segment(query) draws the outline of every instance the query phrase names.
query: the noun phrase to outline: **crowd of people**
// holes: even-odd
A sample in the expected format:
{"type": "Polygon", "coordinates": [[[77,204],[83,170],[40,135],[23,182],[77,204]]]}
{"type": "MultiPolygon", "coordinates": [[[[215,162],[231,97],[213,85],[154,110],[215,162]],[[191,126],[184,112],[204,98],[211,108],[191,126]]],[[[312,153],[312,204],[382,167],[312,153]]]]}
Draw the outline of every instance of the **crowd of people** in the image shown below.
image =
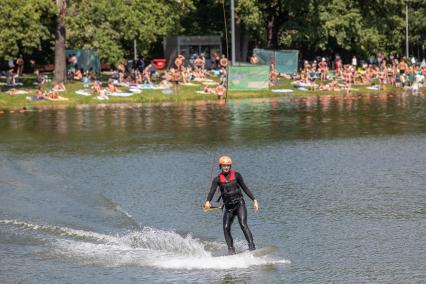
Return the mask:
{"type": "MultiPolygon", "coordinates": [[[[386,85],[408,89],[416,93],[424,86],[426,73],[426,60],[418,61],[414,58],[406,58],[391,54],[387,56],[380,52],[378,54],[360,62],[355,55],[346,63],[338,54],[334,58],[318,57],[311,61],[305,60],[300,64],[298,72],[294,74],[280,74],[276,69],[273,61],[270,65],[269,80],[271,86],[278,84],[280,77],[292,80],[293,87],[308,90],[338,91],[343,90],[350,91],[355,86],[365,86],[379,90],[383,90],[386,85]]],[[[116,86],[152,85],[172,89],[178,92],[181,85],[193,85],[198,82],[202,89],[196,92],[203,94],[215,94],[219,98],[223,98],[227,90],[227,69],[229,62],[224,54],[219,55],[215,51],[208,60],[203,54],[193,55],[188,59],[182,54],[178,55],[173,62],[168,64],[168,69],[160,71],[154,62],[147,63],[143,57],[121,63],[108,74],[110,76],[106,87],[102,87],[102,83],[97,79],[99,75],[91,68],[85,70],[79,66],[77,57],[73,54],[67,58],[67,74],[68,80],[82,81],[86,87],[91,86],[91,93],[102,96],[106,92],[119,92],[116,86]]],[[[14,86],[18,84],[16,80],[23,75],[24,59],[20,56],[9,62],[9,70],[7,74],[7,84],[14,86]]],[[[54,96],[58,89],[65,89],[65,86],[55,86],[50,91],[50,95],[42,93],[39,89],[35,96],[40,98],[54,96]]],[[[43,86],[48,81],[48,77],[35,69],[38,85],[43,86]]],[[[254,65],[261,64],[258,57],[254,52],[249,59],[249,63],[254,65]]]]}
{"type": "Polygon", "coordinates": [[[291,78],[296,80],[293,85],[307,87],[312,90],[316,89],[329,91],[342,90],[350,90],[354,85],[359,86],[369,86],[382,91],[387,85],[409,89],[413,92],[418,92],[425,82],[426,70],[426,64],[425,60],[418,62],[414,57],[410,60],[404,57],[393,56],[385,57],[381,53],[376,57],[371,57],[366,61],[359,63],[355,55],[350,63],[344,64],[342,59],[338,56],[332,61],[328,60],[324,57],[310,62],[305,60],[300,71],[291,78]]]}
{"type": "MultiPolygon", "coordinates": [[[[190,86],[200,82],[203,87],[200,93],[207,94],[215,94],[222,99],[226,91],[226,84],[228,60],[225,55],[218,56],[216,53],[212,56],[211,69],[206,69],[206,58],[202,55],[195,56],[187,60],[184,55],[180,54],[175,59],[168,69],[160,72],[153,63],[145,64],[140,63],[139,59],[130,64],[121,63],[115,69],[108,73],[110,77],[108,81],[120,86],[125,86],[152,85],[156,84],[159,88],[173,88],[177,93],[181,85],[190,86]],[[219,77],[219,82],[215,82],[212,78],[219,77]]],[[[82,81],[84,76],[75,77],[74,73],[74,80],[82,81]]]]}

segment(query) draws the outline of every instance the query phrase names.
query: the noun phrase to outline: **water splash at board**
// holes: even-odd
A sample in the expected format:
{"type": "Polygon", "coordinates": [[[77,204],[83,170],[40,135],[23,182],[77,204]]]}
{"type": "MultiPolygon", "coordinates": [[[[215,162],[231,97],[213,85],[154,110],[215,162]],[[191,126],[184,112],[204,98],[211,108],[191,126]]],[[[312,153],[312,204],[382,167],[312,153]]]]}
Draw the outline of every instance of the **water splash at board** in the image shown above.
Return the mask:
{"type": "MultiPolygon", "coordinates": [[[[174,232],[145,227],[139,231],[133,231],[120,235],[115,236],[82,230],[77,230],[64,227],[47,225],[39,225],[16,220],[0,220],[0,225],[12,227],[20,233],[24,233],[28,231],[33,231],[49,243],[49,248],[45,256],[51,258],[67,259],[89,265],[116,266],[146,266],[165,269],[182,269],[186,270],[199,269],[211,269],[222,270],[238,268],[246,268],[252,266],[291,263],[287,260],[271,256],[256,257],[252,255],[240,254],[229,256],[214,256],[210,249],[225,249],[225,243],[203,241],[190,235],[182,236],[174,232]]],[[[242,251],[245,246],[244,242],[236,242],[236,248],[242,251]]]]}

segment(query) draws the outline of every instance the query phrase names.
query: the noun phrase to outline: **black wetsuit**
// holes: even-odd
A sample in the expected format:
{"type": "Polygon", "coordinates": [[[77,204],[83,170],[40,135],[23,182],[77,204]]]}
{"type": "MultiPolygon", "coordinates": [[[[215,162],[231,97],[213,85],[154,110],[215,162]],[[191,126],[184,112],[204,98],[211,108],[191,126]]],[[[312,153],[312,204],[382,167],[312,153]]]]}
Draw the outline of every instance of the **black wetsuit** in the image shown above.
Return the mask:
{"type": "Polygon", "coordinates": [[[207,201],[211,201],[218,187],[219,187],[224,204],[225,205],[223,219],[223,227],[225,239],[227,244],[229,253],[236,253],[233,244],[233,239],[231,233],[231,226],[234,220],[235,216],[237,216],[240,226],[249,245],[249,250],[254,250],[255,246],[252,235],[247,223],[247,210],[241,189],[253,200],[255,199],[252,193],[245,184],[240,173],[234,171],[235,180],[231,180],[231,171],[222,176],[227,180],[221,180],[220,175],[215,178],[212,182],[211,188],[207,197],[207,201]]]}

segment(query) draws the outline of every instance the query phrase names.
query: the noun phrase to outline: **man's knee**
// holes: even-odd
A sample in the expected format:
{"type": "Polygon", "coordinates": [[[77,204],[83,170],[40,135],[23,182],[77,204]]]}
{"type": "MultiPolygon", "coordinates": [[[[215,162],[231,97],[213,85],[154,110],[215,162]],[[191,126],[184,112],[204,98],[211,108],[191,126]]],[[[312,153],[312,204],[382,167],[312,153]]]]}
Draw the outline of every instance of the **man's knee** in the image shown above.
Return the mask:
{"type": "Polygon", "coordinates": [[[223,230],[227,232],[230,232],[231,228],[231,224],[227,223],[223,225],[223,230]]]}
{"type": "Polygon", "coordinates": [[[249,230],[248,224],[246,223],[241,223],[240,226],[243,231],[249,230]]]}

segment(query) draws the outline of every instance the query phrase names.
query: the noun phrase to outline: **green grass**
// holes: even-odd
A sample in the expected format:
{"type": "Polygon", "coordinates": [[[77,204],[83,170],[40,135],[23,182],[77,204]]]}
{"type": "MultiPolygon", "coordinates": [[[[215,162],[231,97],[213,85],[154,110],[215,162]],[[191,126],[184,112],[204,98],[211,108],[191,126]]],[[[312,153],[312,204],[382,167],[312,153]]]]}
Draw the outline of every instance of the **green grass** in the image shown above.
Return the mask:
{"type": "MultiPolygon", "coordinates": [[[[5,92],[12,88],[3,86],[0,90],[0,109],[7,110],[20,109],[24,107],[28,109],[34,108],[55,107],[70,107],[83,104],[87,105],[106,104],[117,104],[122,103],[133,104],[162,103],[166,102],[179,103],[190,101],[214,101],[218,100],[216,95],[210,94],[197,94],[196,91],[201,91],[204,85],[194,86],[179,86],[178,91],[171,94],[164,94],[158,90],[145,90],[140,94],[136,94],[130,97],[112,97],[107,101],[101,101],[94,98],[95,96],[87,97],[75,94],[76,90],[83,89],[83,83],[79,82],[71,82],[66,84],[66,91],[61,93],[61,96],[68,98],[68,101],[29,101],[25,97],[33,95],[37,87],[32,84],[35,80],[34,75],[26,75],[20,81],[24,83],[24,86],[16,88],[20,90],[27,90],[33,92],[27,95],[9,95],[5,92]]],[[[273,89],[293,89],[294,93],[290,94],[274,93],[270,90],[254,91],[229,91],[227,99],[258,98],[273,97],[292,96],[331,95],[341,95],[346,94],[346,91],[301,91],[292,87],[290,80],[281,79],[273,89]]],[[[377,91],[367,89],[366,86],[354,86],[359,90],[351,92],[355,95],[377,93],[377,91]]],[[[385,92],[390,93],[400,92],[402,89],[387,86],[385,92]]],[[[51,83],[47,83],[46,89],[52,87],[51,83]]],[[[127,91],[127,88],[119,88],[123,91],[127,91]]],[[[101,78],[105,82],[107,78],[101,78]]]]}

